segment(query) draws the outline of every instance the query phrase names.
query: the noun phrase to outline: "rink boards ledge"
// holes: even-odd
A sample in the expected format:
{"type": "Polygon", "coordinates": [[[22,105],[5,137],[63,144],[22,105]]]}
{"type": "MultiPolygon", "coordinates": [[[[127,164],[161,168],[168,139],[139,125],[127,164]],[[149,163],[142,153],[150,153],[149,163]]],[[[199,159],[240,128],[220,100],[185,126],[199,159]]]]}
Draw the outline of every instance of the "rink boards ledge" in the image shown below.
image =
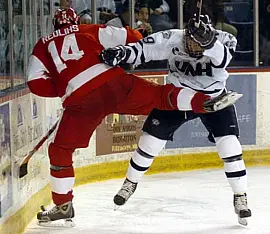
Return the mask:
{"type": "MultiPolygon", "coordinates": [[[[207,153],[192,153],[177,155],[161,156],[156,158],[151,168],[147,174],[165,173],[179,171],[187,171],[199,169],[222,168],[223,164],[216,152],[211,152],[207,153]]],[[[26,227],[40,209],[40,204],[48,205],[51,201],[50,187],[47,185],[37,193],[31,197],[27,203],[17,212],[6,221],[0,228],[0,234],[17,234],[22,233],[26,227]]],[[[75,186],[93,182],[102,181],[117,178],[124,178],[128,165],[129,161],[114,161],[77,168],[75,169],[76,173],[76,181],[75,186]]],[[[247,166],[265,166],[270,165],[270,149],[266,149],[262,150],[252,150],[244,151],[244,158],[247,166]]]]}

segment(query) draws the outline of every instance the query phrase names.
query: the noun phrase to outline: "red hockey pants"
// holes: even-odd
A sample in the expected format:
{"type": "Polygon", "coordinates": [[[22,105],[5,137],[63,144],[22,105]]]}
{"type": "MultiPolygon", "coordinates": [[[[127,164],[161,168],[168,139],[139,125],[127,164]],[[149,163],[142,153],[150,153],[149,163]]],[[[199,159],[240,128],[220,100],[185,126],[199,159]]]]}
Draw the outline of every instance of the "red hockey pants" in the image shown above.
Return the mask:
{"type": "Polygon", "coordinates": [[[51,178],[52,196],[53,200],[56,205],[62,204],[73,199],[72,190],[75,181],[74,174],[74,169],[72,165],[72,154],[76,148],[84,148],[88,146],[90,138],[97,127],[100,124],[104,117],[112,113],[139,115],[148,115],[153,108],[168,110],[177,109],[177,105],[175,100],[181,88],[177,88],[171,85],[165,85],[163,86],[150,83],[142,79],[130,74],[126,74],[122,76],[111,80],[88,94],[78,105],[68,106],[64,109],[63,114],[58,126],[54,141],[49,146],[49,155],[51,167],[51,178]]]}

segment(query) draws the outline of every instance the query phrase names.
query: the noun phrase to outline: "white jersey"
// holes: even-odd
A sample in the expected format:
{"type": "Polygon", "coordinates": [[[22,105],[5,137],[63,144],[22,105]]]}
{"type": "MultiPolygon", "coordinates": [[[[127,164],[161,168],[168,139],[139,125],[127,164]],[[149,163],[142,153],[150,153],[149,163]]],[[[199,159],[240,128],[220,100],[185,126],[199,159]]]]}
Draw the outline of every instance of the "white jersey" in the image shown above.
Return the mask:
{"type": "Polygon", "coordinates": [[[204,51],[203,56],[199,59],[190,57],[185,51],[183,42],[184,30],[175,29],[173,30],[163,31],[151,35],[141,40],[137,43],[130,44],[126,47],[130,48],[131,54],[127,62],[132,63],[136,65],[153,60],[168,60],[169,68],[168,81],[178,87],[190,88],[194,90],[199,91],[214,97],[219,95],[225,89],[226,81],[229,75],[226,69],[231,60],[236,47],[237,41],[235,37],[229,33],[218,30],[217,40],[212,48],[204,51]]]}

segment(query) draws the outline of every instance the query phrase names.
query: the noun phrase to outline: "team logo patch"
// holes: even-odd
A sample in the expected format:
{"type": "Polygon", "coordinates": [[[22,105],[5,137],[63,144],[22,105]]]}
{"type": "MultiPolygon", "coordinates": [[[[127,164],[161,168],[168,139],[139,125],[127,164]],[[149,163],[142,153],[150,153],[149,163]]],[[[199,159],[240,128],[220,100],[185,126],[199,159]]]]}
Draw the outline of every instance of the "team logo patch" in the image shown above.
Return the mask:
{"type": "Polygon", "coordinates": [[[160,124],[159,120],[155,119],[152,119],[152,125],[158,126],[160,124]]]}
{"type": "Polygon", "coordinates": [[[229,48],[235,48],[237,46],[237,42],[235,41],[228,41],[225,43],[225,47],[226,46],[229,48]]]}
{"type": "Polygon", "coordinates": [[[184,52],[180,51],[181,50],[177,47],[173,47],[175,48],[172,48],[172,53],[175,55],[183,56],[187,56],[188,55],[184,52]]]}
{"type": "Polygon", "coordinates": [[[170,30],[166,30],[168,31],[163,31],[162,34],[164,39],[169,39],[171,37],[172,33],[170,30]]]}

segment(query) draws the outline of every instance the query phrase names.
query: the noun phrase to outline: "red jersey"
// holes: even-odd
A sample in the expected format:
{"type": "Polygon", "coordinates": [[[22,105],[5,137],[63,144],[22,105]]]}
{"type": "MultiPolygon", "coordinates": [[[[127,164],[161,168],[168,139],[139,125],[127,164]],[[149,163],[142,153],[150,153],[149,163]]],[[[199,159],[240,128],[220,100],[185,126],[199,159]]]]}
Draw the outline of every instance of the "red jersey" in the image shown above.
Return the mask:
{"type": "Polygon", "coordinates": [[[28,72],[28,79],[27,83],[32,93],[44,97],[61,97],[63,104],[74,103],[79,100],[92,90],[98,87],[111,79],[124,73],[123,69],[119,67],[112,67],[100,62],[98,56],[103,49],[120,45],[124,45],[128,43],[136,42],[142,38],[140,33],[127,27],[125,28],[119,28],[103,25],[70,25],[55,31],[51,34],[41,38],[35,46],[29,61],[28,72]]]}

